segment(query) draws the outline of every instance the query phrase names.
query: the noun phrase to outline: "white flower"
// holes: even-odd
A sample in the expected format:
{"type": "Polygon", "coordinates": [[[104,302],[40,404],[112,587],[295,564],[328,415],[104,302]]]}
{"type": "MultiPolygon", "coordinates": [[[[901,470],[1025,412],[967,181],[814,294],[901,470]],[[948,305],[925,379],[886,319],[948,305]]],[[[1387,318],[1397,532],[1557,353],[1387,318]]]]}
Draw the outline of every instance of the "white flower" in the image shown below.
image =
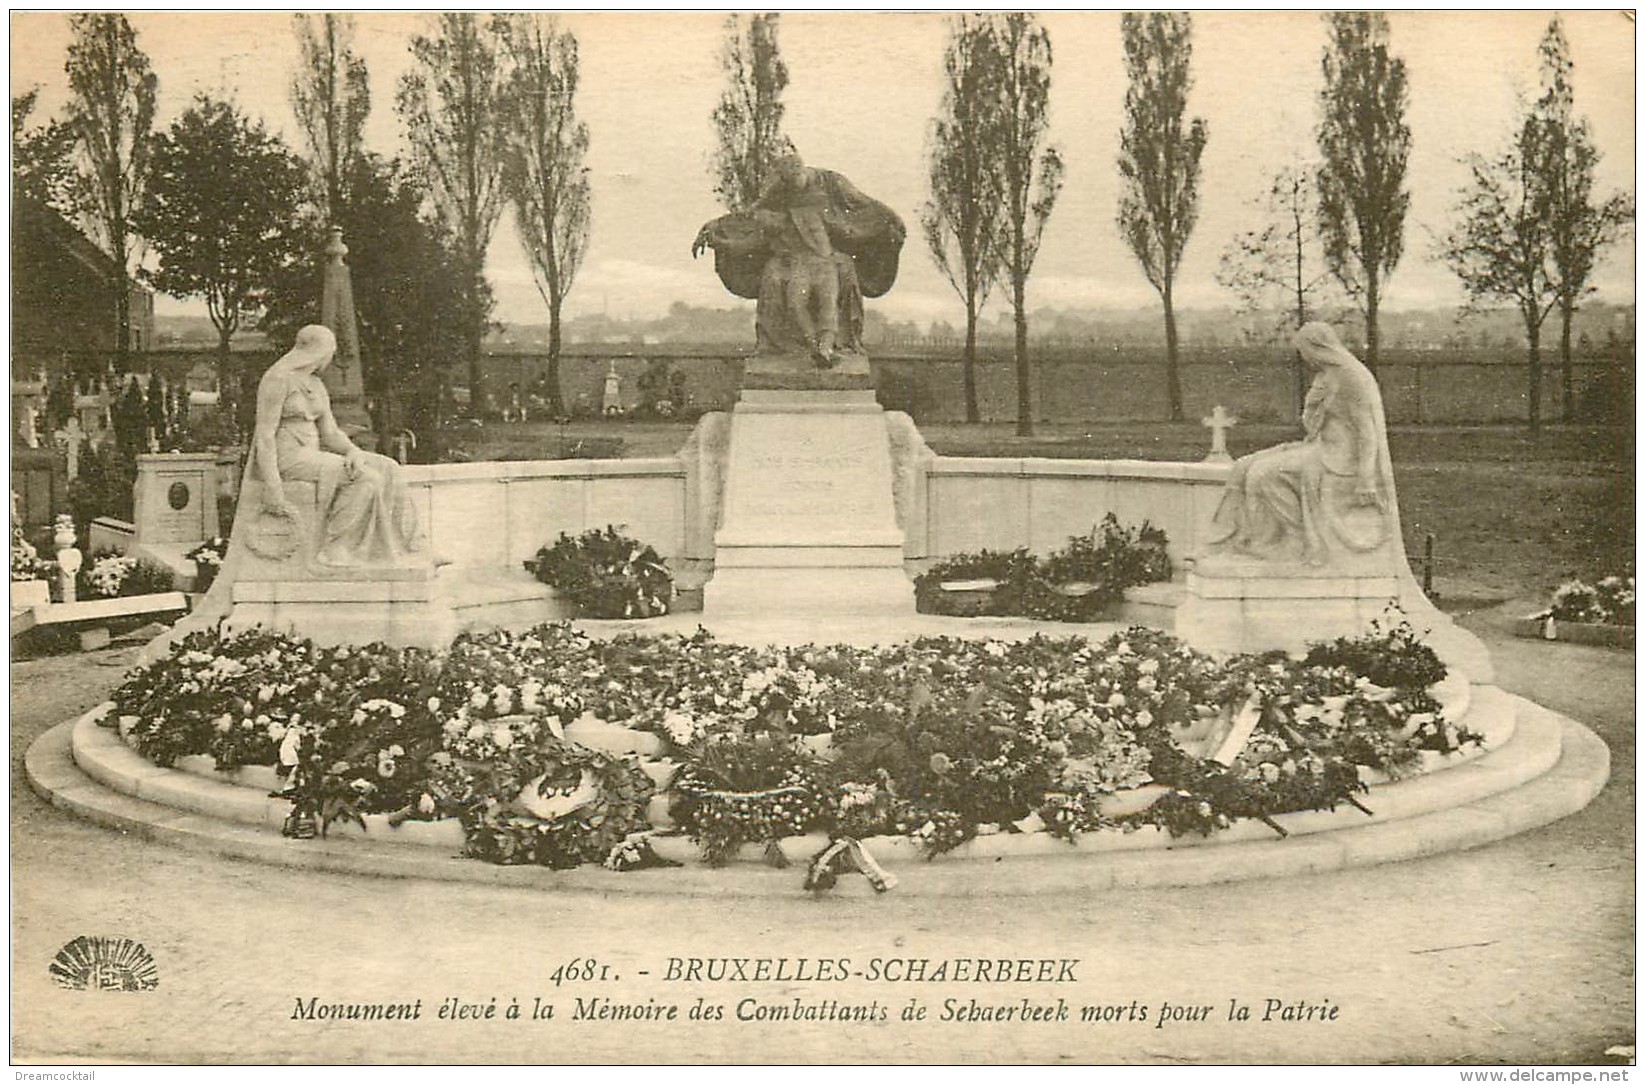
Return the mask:
{"type": "Polygon", "coordinates": [[[426,703],[427,707],[430,712],[438,712],[441,705],[440,698],[431,696],[426,703]]]}
{"type": "Polygon", "coordinates": [[[1153,724],[1154,718],[1148,709],[1141,709],[1135,716],[1135,722],[1137,726],[1146,728],[1153,724]]]}
{"type": "Polygon", "coordinates": [[[513,690],[507,686],[499,684],[492,690],[492,704],[498,715],[507,715],[512,711],[513,703],[513,690]]]}
{"type": "Polygon", "coordinates": [[[483,739],[487,733],[487,729],[482,723],[474,722],[468,729],[466,733],[467,740],[477,742],[483,739]]]}
{"type": "Polygon", "coordinates": [[[1140,663],[1138,667],[1139,673],[1145,675],[1151,675],[1156,673],[1159,668],[1159,663],[1157,659],[1149,658],[1140,663]]]}
{"type": "Polygon", "coordinates": [[[504,750],[511,748],[515,740],[515,736],[506,724],[499,724],[491,732],[492,741],[499,749],[504,750]]]}
{"type": "Polygon", "coordinates": [[[482,691],[476,690],[471,695],[469,701],[469,706],[477,710],[484,709],[488,702],[486,694],[482,691]]]}
{"type": "Polygon", "coordinates": [[[1117,691],[1110,695],[1106,702],[1109,707],[1122,707],[1127,703],[1124,695],[1117,691]]]}
{"type": "Polygon", "coordinates": [[[683,712],[673,710],[665,714],[662,724],[670,740],[677,745],[683,746],[689,744],[695,736],[696,730],[693,720],[683,712]]]}
{"type": "Polygon", "coordinates": [[[1264,761],[1259,766],[1259,772],[1264,782],[1270,784],[1276,783],[1279,779],[1281,775],[1281,771],[1279,767],[1270,762],[1264,761]]]}
{"type": "Polygon", "coordinates": [[[425,792],[419,798],[417,802],[417,809],[419,813],[425,816],[432,815],[435,811],[437,807],[435,801],[430,795],[425,792]]]}
{"type": "Polygon", "coordinates": [[[286,732],[283,738],[279,753],[279,763],[283,766],[291,767],[298,764],[301,739],[303,735],[303,729],[296,727],[291,727],[286,732]]]}
{"type": "Polygon", "coordinates": [[[258,702],[266,703],[273,699],[275,692],[273,687],[268,685],[263,685],[259,687],[257,695],[258,702]]]}
{"type": "Polygon", "coordinates": [[[1001,658],[1007,655],[1008,650],[1005,644],[994,640],[989,640],[984,643],[983,650],[989,656],[995,658],[1001,658]]]}
{"type": "Polygon", "coordinates": [[[1146,693],[1154,691],[1157,687],[1157,682],[1153,677],[1145,675],[1137,681],[1137,688],[1139,692],[1146,693]]]}
{"type": "Polygon", "coordinates": [[[233,721],[231,716],[224,714],[216,718],[213,722],[214,729],[219,733],[226,733],[232,729],[233,725],[233,721]]]}

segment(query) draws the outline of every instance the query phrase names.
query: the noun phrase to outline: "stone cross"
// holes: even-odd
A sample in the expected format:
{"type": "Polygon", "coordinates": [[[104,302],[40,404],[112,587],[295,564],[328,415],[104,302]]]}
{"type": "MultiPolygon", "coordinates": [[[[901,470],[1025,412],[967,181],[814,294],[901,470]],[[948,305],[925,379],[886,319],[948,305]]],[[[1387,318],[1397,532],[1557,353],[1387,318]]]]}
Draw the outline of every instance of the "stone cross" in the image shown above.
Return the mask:
{"type": "Polygon", "coordinates": [[[392,443],[397,461],[403,464],[408,461],[409,451],[415,449],[417,445],[416,433],[409,429],[404,429],[392,439],[392,443]]]}
{"type": "Polygon", "coordinates": [[[602,400],[602,413],[606,414],[621,413],[622,409],[621,390],[621,379],[615,364],[615,360],[610,360],[608,373],[605,378],[602,400]]]}
{"type": "Polygon", "coordinates": [[[78,415],[72,413],[64,430],[57,431],[62,435],[66,460],[66,475],[68,480],[77,479],[81,446],[85,439],[85,434],[78,415]]]}
{"type": "Polygon", "coordinates": [[[1203,462],[1220,463],[1232,462],[1232,458],[1226,448],[1226,433],[1229,428],[1238,423],[1238,419],[1227,414],[1221,405],[1216,405],[1210,416],[1202,418],[1202,424],[1212,431],[1211,449],[1203,462]]]}

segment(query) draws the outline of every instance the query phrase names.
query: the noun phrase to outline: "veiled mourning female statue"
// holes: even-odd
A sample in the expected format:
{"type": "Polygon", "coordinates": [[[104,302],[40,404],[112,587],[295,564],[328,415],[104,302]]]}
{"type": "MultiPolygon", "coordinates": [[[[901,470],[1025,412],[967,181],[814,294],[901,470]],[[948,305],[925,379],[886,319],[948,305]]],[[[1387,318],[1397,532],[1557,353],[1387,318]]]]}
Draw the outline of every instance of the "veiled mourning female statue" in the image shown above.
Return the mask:
{"type": "Polygon", "coordinates": [[[1301,328],[1292,341],[1314,373],[1303,410],[1304,439],[1252,453],[1236,462],[1211,527],[1209,554],[1226,553],[1319,566],[1353,563],[1382,552],[1403,553],[1382,399],[1373,374],[1343,346],[1331,326],[1313,322],[1301,328]]]}
{"type": "Polygon", "coordinates": [[[905,229],[895,211],[858,191],[842,174],[808,167],[793,153],[778,162],[776,180],[750,210],[722,216],[702,226],[692,247],[693,257],[712,247],[716,270],[726,288],[738,296],[757,299],[756,338],[759,355],[793,355],[825,368],[835,366],[844,354],[862,354],[863,298],[883,295],[895,281],[905,229]]]}
{"type": "Polygon", "coordinates": [[[250,498],[258,507],[245,542],[262,557],[279,561],[303,547],[281,541],[304,530],[312,532],[314,565],[334,569],[397,564],[426,547],[415,510],[398,479],[398,465],[393,459],[357,448],[336,423],[320,373],[330,364],[337,348],[332,331],[320,324],[302,327],[291,350],[267,369],[259,383],[256,424],[247,471],[247,487],[240,501],[250,498]],[[312,506],[302,509],[311,492],[304,486],[290,493],[288,483],[312,483],[312,506]]]}
{"type": "Polygon", "coordinates": [[[144,658],[158,658],[187,633],[215,626],[233,611],[235,584],[253,581],[364,580],[401,578],[435,566],[415,509],[399,478],[399,466],[393,459],[359,449],[337,425],[321,375],[337,349],[333,332],[321,325],[308,325],[300,330],[291,350],[270,366],[259,382],[256,421],[225,561],[207,594],[181,623],[146,646],[144,658]]]}

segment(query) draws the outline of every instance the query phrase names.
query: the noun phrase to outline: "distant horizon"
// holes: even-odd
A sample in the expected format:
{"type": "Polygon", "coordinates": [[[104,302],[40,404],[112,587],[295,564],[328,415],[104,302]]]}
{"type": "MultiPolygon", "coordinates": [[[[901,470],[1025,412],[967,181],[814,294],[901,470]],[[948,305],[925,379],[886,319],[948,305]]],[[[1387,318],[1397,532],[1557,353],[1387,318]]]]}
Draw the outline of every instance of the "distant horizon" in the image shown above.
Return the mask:
{"type": "MultiPolygon", "coordinates": [[[[718,12],[562,14],[579,39],[582,63],[579,111],[590,127],[593,230],[585,264],[567,300],[567,318],[603,312],[642,319],[662,314],[675,297],[694,305],[731,305],[708,260],[692,260],[687,249],[698,224],[720,213],[706,166],[713,140],[709,114],[725,80],[715,59],[725,32],[718,12]]],[[[892,320],[963,320],[963,309],[925,250],[916,222],[926,191],[925,137],[940,100],[944,13],[784,12],[779,42],[791,75],[784,126],[811,163],[839,170],[870,195],[889,203],[911,227],[898,282],[877,307],[892,320]]],[[[1409,65],[1412,148],[1404,258],[1389,280],[1383,309],[1394,312],[1461,304],[1462,288],[1433,254],[1467,174],[1459,156],[1497,151],[1511,132],[1517,103],[1536,88],[1538,42],[1548,22],[1547,12],[1389,12],[1393,51],[1409,65]]],[[[1198,226],[1189,243],[1176,294],[1179,308],[1218,306],[1232,298],[1214,278],[1219,256],[1234,234],[1259,224],[1252,205],[1277,169],[1313,152],[1323,28],[1313,12],[1197,12],[1190,112],[1209,123],[1198,226]]],[[[1049,12],[1042,15],[1055,49],[1051,96],[1051,139],[1063,148],[1068,174],[1028,288],[1028,307],[1159,306],[1113,222],[1120,187],[1115,162],[1125,86],[1117,13],[1049,12]]],[[[157,128],[169,126],[197,92],[224,93],[300,148],[286,92],[298,58],[289,13],[144,11],[128,14],[161,82],[157,128]]],[[[1596,194],[1634,188],[1634,25],[1616,11],[1562,12],[1571,47],[1578,113],[1590,118],[1601,154],[1596,194]]],[[[357,48],[369,66],[373,107],[366,130],[366,149],[391,156],[404,150],[404,136],[392,106],[396,80],[409,67],[408,36],[427,29],[427,13],[356,13],[357,48]]],[[[35,124],[59,114],[68,95],[62,65],[69,36],[63,12],[15,12],[12,16],[12,94],[41,86],[35,124]]],[[[488,253],[488,275],[504,322],[525,323],[547,318],[509,218],[504,216],[488,253]]],[[[1594,274],[1600,296],[1614,302],[1634,295],[1634,245],[1612,248],[1594,274]]],[[[158,296],[157,313],[203,315],[204,302],[158,296]]],[[[999,290],[988,312],[1003,308],[999,290]]]]}

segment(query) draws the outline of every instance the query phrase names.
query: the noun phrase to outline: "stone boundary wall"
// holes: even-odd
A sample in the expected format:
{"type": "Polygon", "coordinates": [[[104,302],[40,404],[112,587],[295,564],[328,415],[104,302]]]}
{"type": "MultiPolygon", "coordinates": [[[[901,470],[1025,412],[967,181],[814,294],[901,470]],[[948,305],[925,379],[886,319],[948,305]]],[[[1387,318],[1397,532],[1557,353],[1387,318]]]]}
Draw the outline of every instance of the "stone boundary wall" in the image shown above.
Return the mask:
{"type": "Polygon", "coordinates": [[[626,460],[575,460],[406,465],[401,473],[418,506],[434,552],[459,567],[521,569],[521,563],[564,532],[576,533],[614,523],[636,538],[655,547],[664,558],[675,559],[685,554],[686,497],[685,468],[678,458],[670,457],[626,460]]]}
{"type": "MultiPolygon", "coordinates": [[[[1392,349],[1384,349],[1378,375],[1390,424],[1482,424],[1524,422],[1527,417],[1527,369],[1522,351],[1500,348],[1392,349]]],[[[1165,417],[1163,349],[1149,346],[1034,344],[1036,420],[1056,424],[1159,421],[1165,417]]],[[[640,404],[639,379],[654,363],[682,372],[693,411],[726,410],[734,402],[747,350],[731,345],[567,343],[561,361],[561,385],[568,409],[585,414],[599,411],[607,370],[614,365],[621,379],[623,404],[630,409],[640,404]]],[[[1218,404],[1247,421],[1287,422],[1295,418],[1296,386],[1290,353],[1278,346],[1184,346],[1180,366],[1187,418],[1196,420],[1218,404]]],[[[907,411],[919,422],[964,421],[962,366],[959,347],[871,346],[880,402],[889,409],[907,411]]],[[[1625,425],[1633,419],[1633,359],[1585,354],[1572,359],[1578,421],[1625,425]]],[[[1006,422],[1016,418],[1015,370],[1009,352],[985,344],[978,359],[979,406],[983,421],[1006,422]]],[[[482,361],[490,392],[500,408],[512,381],[526,386],[547,371],[545,353],[493,350],[482,361]]],[[[131,356],[134,371],[159,370],[179,380],[198,362],[214,363],[215,352],[174,347],[131,356]]],[[[1560,420],[1561,380],[1557,351],[1544,357],[1542,401],[1544,421],[1560,420]]],[[[276,355],[267,349],[235,351],[235,363],[246,370],[248,387],[276,355]]],[[[65,358],[13,358],[13,374],[56,371],[65,358]]],[[[454,383],[467,380],[459,370],[452,371],[454,383]]],[[[81,363],[95,355],[70,355],[81,363]]]]}
{"type": "MultiPolygon", "coordinates": [[[[1110,510],[1128,527],[1147,520],[1166,531],[1174,562],[1196,551],[1216,506],[1229,468],[1219,464],[1017,458],[929,457],[912,466],[916,488],[904,510],[905,558],[912,567],[962,551],[1027,547],[1041,554],[1062,546],[1071,535],[1088,534],[1110,510]]],[[[686,462],[676,456],[645,459],[500,462],[405,466],[402,473],[420,509],[435,552],[466,569],[515,569],[563,531],[574,533],[615,523],[677,565],[711,558],[714,507],[697,501],[686,462]]]]}

